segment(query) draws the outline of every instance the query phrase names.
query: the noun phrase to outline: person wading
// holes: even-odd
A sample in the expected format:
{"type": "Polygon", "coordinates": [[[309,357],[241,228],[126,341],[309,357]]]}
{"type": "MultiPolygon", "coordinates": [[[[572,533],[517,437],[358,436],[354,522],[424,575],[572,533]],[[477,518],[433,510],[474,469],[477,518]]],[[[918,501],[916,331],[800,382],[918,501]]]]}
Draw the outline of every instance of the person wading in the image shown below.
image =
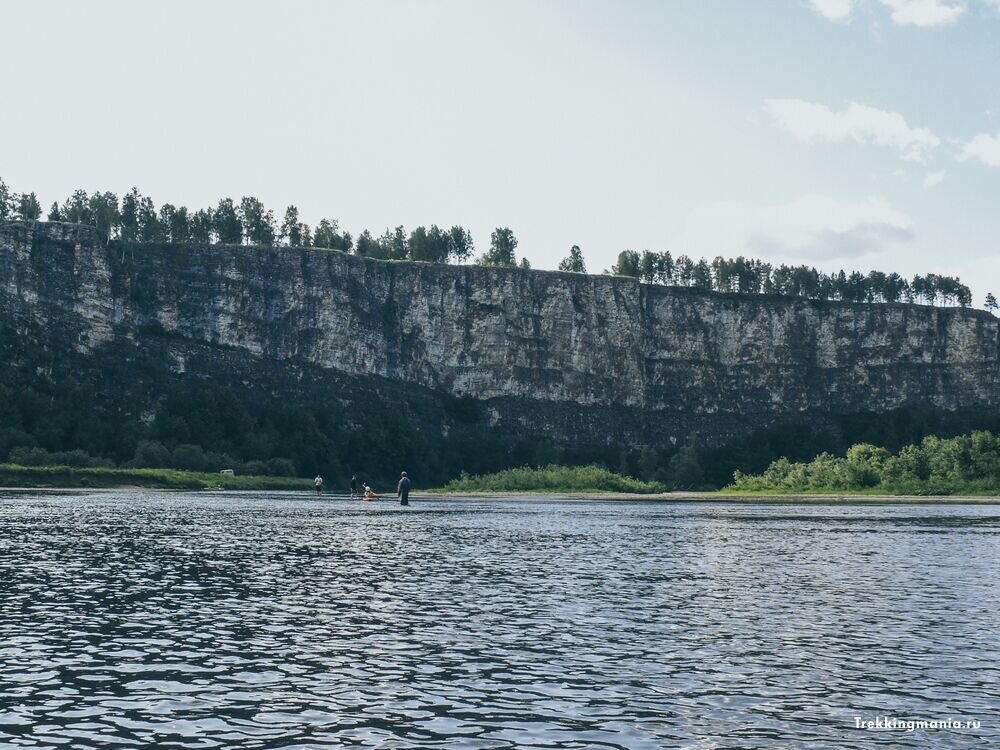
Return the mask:
{"type": "Polygon", "coordinates": [[[317,475],[314,480],[314,486],[317,494],[321,494],[323,486],[323,478],[319,475],[317,475]]]}
{"type": "Polygon", "coordinates": [[[399,497],[401,505],[408,505],[408,497],[411,485],[410,479],[408,477],[405,471],[400,474],[402,475],[397,487],[397,496],[399,497]]]}
{"type": "Polygon", "coordinates": [[[350,496],[352,500],[356,498],[357,494],[358,482],[356,475],[352,475],[350,482],[350,496]]]}

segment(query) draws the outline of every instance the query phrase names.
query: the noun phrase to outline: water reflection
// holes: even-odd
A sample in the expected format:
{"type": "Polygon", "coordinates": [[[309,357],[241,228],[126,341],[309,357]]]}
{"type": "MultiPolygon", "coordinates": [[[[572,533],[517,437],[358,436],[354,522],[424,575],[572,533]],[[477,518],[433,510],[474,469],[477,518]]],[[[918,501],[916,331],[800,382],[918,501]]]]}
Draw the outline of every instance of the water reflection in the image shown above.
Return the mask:
{"type": "Polygon", "coordinates": [[[494,501],[423,502],[404,510],[394,506],[266,496],[92,495],[14,494],[0,498],[0,745],[14,747],[306,747],[310,746],[510,748],[813,747],[996,747],[1000,741],[1000,586],[1000,509],[989,507],[735,506],[494,501]],[[979,730],[923,730],[904,734],[855,730],[853,718],[980,718],[979,730]]]}

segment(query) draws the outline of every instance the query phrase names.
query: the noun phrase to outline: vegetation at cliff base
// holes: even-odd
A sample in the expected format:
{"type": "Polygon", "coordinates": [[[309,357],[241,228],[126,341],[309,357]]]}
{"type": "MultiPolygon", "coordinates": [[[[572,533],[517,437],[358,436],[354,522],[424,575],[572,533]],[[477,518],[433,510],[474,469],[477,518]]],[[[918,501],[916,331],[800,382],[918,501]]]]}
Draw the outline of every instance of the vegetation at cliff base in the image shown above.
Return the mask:
{"type": "Polygon", "coordinates": [[[311,490],[311,483],[307,480],[293,477],[235,476],[216,473],[192,472],[160,468],[118,468],[83,466],[26,466],[7,463],[0,465],[0,486],[15,487],[90,487],[101,488],[124,487],[142,487],[162,489],[209,490],[217,489],[240,490],[311,490]]]}
{"type": "Polygon", "coordinates": [[[555,465],[541,467],[519,467],[485,475],[474,476],[464,475],[448,483],[442,490],[449,493],[476,492],[595,492],[656,493],[664,489],[657,482],[647,482],[614,473],[603,467],[595,465],[570,467],[555,465]]]}
{"type": "Polygon", "coordinates": [[[733,483],[725,489],[755,492],[865,492],[878,491],[890,494],[939,495],[964,494],[1000,494],[1000,437],[988,431],[979,431],[949,439],[929,436],[919,443],[905,446],[894,454],[884,448],[865,443],[853,445],[842,458],[824,452],[808,462],[793,462],[785,458],[774,461],[762,474],[752,475],[736,471],[733,483]]]}

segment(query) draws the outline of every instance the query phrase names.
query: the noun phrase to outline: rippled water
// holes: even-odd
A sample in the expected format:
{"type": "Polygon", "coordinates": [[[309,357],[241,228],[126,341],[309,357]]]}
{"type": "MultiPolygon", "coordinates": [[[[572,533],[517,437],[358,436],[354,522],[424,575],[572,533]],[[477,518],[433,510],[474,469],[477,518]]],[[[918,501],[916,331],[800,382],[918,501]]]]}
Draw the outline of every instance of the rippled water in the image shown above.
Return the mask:
{"type": "Polygon", "coordinates": [[[566,501],[413,501],[411,507],[269,495],[20,494],[0,495],[0,747],[312,747],[600,748],[723,747],[1000,747],[1000,506],[744,506],[566,501]],[[855,728],[855,718],[979,719],[981,728],[875,731],[855,728]]]}

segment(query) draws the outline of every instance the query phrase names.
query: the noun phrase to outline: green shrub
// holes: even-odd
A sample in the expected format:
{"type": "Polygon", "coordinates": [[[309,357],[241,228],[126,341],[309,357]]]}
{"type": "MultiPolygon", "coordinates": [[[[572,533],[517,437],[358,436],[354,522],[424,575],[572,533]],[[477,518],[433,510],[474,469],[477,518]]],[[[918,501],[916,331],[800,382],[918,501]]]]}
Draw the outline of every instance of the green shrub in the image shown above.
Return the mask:
{"type": "Polygon", "coordinates": [[[271,458],[266,463],[266,474],[271,476],[286,477],[292,477],[296,475],[296,468],[294,464],[291,460],[284,458],[271,458]]]}
{"type": "Polygon", "coordinates": [[[146,440],[140,440],[137,445],[134,456],[130,464],[135,467],[160,468],[172,466],[172,457],[170,451],[158,441],[146,440]]]}
{"type": "Polygon", "coordinates": [[[203,471],[205,467],[205,458],[203,449],[199,445],[181,444],[176,447],[173,452],[172,465],[176,468],[188,471],[203,471]]]}
{"type": "Polygon", "coordinates": [[[809,462],[793,463],[783,458],[772,463],[762,474],[752,475],[736,471],[733,482],[727,489],[745,491],[798,492],[857,491],[876,490],[896,494],[915,494],[1000,493],[1000,437],[984,430],[969,434],[951,438],[927,437],[919,444],[903,446],[895,456],[885,449],[866,444],[858,444],[851,447],[843,459],[824,452],[809,462]]]}
{"type": "Polygon", "coordinates": [[[448,492],[617,492],[650,493],[662,491],[663,487],[653,482],[645,482],[618,474],[596,465],[577,467],[550,465],[542,468],[525,467],[510,469],[487,475],[471,476],[464,474],[459,478],[448,483],[444,489],[448,492]]]}

